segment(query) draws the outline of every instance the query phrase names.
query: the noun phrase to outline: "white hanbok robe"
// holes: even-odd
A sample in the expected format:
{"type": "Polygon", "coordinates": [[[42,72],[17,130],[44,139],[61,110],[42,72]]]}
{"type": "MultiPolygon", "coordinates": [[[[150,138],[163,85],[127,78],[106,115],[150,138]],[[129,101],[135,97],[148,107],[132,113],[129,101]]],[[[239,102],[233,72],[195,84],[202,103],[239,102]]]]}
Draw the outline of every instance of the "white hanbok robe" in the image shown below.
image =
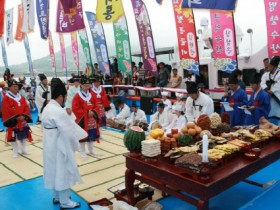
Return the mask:
{"type": "Polygon", "coordinates": [[[137,122],[135,121],[143,122],[147,123],[147,120],[146,115],[144,111],[140,109],[137,109],[137,112],[132,112],[126,122],[126,125],[131,126],[135,124],[137,122]]]}
{"type": "MultiPolygon", "coordinates": [[[[36,105],[38,110],[39,119],[41,119],[41,117],[42,113],[40,113],[43,106],[45,100],[42,96],[45,91],[50,91],[50,87],[45,88],[41,83],[40,85],[38,85],[36,89],[35,102],[36,105]]],[[[51,98],[50,93],[48,95],[48,101],[51,98]]]]}
{"type": "Polygon", "coordinates": [[[184,126],[185,128],[185,126],[187,122],[186,117],[184,115],[180,115],[179,118],[176,114],[173,118],[173,120],[169,126],[167,126],[166,131],[166,133],[171,133],[171,129],[178,129],[179,133],[184,126]]]}
{"type": "Polygon", "coordinates": [[[45,108],[42,114],[43,136],[43,166],[44,184],[46,188],[51,189],[58,191],[66,190],[73,186],[78,182],[82,181],[78,171],[77,164],[75,158],[75,151],[78,151],[79,140],[85,138],[88,134],[81,127],[77,125],[72,117],[67,114],[66,110],[61,107],[55,100],[51,100],[45,108]]]}
{"type": "Polygon", "coordinates": [[[67,99],[65,105],[66,108],[72,108],[72,102],[73,98],[75,95],[75,94],[79,92],[80,88],[79,86],[77,87],[76,88],[73,84],[73,86],[70,86],[67,92],[67,99]]]}
{"type": "Polygon", "coordinates": [[[162,102],[165,106],[164,110],[167,111],[172,111],[172,104],[170,100],[168,99],[164,100],[161,100],[162,102]]]}
{"type": "MultiPolygon", "coordinates": [[[[270,78],[275,81],[275,83],[271,85],[271,90],[278,99],[280,99],[280,69],[277,69],[274,73],[274,74],[269,77],[270,72],[266,72],[262,77],[261,82],[261,86],[264,90],[265,89],[267,88],[266,81],[270,80],[270,78]]],[[[269,117],[275,117],[280,118],[280,113],[279,108],[280,110],[280,105],[277,103],[273,97],[270,97],[270,102],[271,108],[269,113],[269,117]]]]}
{"type": "Polygon", "coordinates": [[[130,109],[125,103],[124,106],[120,111],[118,115],[113,119],[114,121],[115,119],[116,123],[122,124],[126,124],[125,123],[128,117],[129,119],[130,115],[130,109]]]}
{"type": "Polygon", "coordinates": [[[157,112],[151,116],[150,124],[149,125],[149,129],[151,129],[153,123],[156,122],[161,123],[159,124],[163,127],[161,128],[165,130],[169,124],[169,113],[168,113],[165,111],[164,111],[161,113],[160,114],[157,110],[157,112]]]}
{"type": "Polygon", "coordinates": [[[115,105],[112,103],[110,103],[110,105],[111,109],[108,111],[106,111],[105,115],[106,113],[106,118],[109,119],[115,118],[117,116],[116,111],[115,105]]]}
{"type": "Polygon", "coordinates": [[[197,99],[195,100],[194,100],[190,97],[187,98],[186,103],[186,109],[185,107],[186,113],[185,113],[188,122],[196,122],[196,121],[201,114],[207,114],[209,117],[214,111],[214,103],[212,99],[207,95],[201,92],[199,92],[199,95],[197,99]]]}

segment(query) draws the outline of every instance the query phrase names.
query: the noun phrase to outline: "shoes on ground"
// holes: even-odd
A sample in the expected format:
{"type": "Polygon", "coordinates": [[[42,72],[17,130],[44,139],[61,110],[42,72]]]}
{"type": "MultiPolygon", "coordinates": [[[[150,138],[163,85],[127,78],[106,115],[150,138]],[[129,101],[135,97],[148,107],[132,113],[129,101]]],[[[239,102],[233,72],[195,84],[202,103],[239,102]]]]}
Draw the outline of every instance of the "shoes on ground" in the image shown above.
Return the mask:
{"type": "Polygon", "coordinates": [[[53,204],[59,204],[59,199],[57,198],[53,198],[53,204]]]}
{"type": "Polygon", "coordinates": [[[82,158],[86,158],[87,156],[88,155],[84,152],[81,152],[80,154],[82,158]]]}
{"type": "Polygon", "coordinates": [[[61,204],[60,207],[61,210],[66,209],[72,209],[79,208],[81,206],[80,202],[76,202],[70,201],[69,203],[65,204],[61,204]]]}
{"type": "Polygon", "coordinates": [[[0,132],[4,132],[4,129],[0,129],[0,132]]]}
{"type": "Polygon", "coordinates": [[[35,123],[37,124],[35,125],[38,125],[42,123],[39,121],[35,123]]]}

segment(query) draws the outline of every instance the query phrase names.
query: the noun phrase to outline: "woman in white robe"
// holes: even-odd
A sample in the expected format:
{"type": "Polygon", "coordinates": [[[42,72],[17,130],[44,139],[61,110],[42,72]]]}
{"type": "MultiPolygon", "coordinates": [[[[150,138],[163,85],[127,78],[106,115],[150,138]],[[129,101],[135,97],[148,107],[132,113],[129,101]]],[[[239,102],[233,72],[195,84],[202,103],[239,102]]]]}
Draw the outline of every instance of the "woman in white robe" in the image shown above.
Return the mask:
{"type": "Polygon", "coordinates": [[[173,105],[172,109],[174,112],[174,117],[171,123],[166,129],[166,133],[171,133],[171,129],[178,129],[179,133],[184,126],[185,128],[185,126],[187,122],[187,120],[182,111],[182,106],[180,105],[173,105]]]}
{"type": "Polygon", "coordinates": [[[79,139],[87,138],[87,133],[75,123],[74,119],[70,117],[62,106],[66,99],[66,95],[67,93],[64,84],[61,82],[59,89],[53,85],[55,85],[54,79],[59,80],[57,77],[52,80],[52,99],[45,108],[42,114],[43,136],[43,162],[44,168],[43,172],[44,178],[44,183],[46,188],[53,190],[54,196],[53,203],[55,204],[60,203],[60,208],[76,208],[80,206],[80,203],[71,201],[69,198],[69,189],[77,183],[82,181],[78,170],[75,158],[75,151],[78,151],[79,139]],[[60,90],[64,87],[65,90],[60,90]]]}

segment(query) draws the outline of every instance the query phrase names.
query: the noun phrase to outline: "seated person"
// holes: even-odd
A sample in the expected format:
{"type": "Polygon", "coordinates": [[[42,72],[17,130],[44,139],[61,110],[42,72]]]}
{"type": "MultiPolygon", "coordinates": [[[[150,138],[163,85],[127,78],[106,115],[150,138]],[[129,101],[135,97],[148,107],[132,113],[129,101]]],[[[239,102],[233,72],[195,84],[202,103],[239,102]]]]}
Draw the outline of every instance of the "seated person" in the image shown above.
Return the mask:
{"type": "Polygon", "coordinates": [[[177,101],[173,103],[175,104],[173,105],[178,105],[182,106],[182,109],[184,113],[185,111],[185,103],[186,102],[182,101],[184,94],[176,93],[176,95],[177,101]]]}
{"type": "Polygon", "coordinates": [[[151,120],[149,125],[149,129],[151,130],[153,129],[160,128],[164,130],[166,129],[169,124],[168,118],[168,114],[165,110],[164,112],[165,105],[161,102],[160,101],[157,105],[157,112],[151,116],[151,120]]]}
{"type": "Polygon", "coordinates": [[[108,100],[110,103],[110,105],[111,109],[107,111],[106,111],[105,115],[106,113],[106,119],[111,119],[117,116],[116,109],[114,104],[111,100],[110,96],[108,94],[107,96],[108,100]]]}
{"type": "Polygon", "coordinates": [[[172,108],[172,104],[170,100],[168,98],[167,100],[168,92],[162,92],[161,94],[162,96],[162,100],[161,101],[165,106],[165,111],[169,111],[167,112],[171,111],[172,108]]]}
{"type": "Polygon", "coordinates": [[[172,121],[171,124],[168,125],[166,129],[166,133],[171,133],[171,129],[178,129],[179,132],[184,126],[185,128],[185,126],[187,122],[185,115],[184,117],[184,112],[182,111],[182,107],[179,105],[173,105],[172,108],[173,112],[175,115],[175,116],[172,121]]]}
{"type": "Polygon", "coordinates": [[[186,101],[186,113],[187,121],[190,122],[195,122],[201,114],[206,114],[210,116],[214,111],[214,103],[212,99],[207,95],[199,91],[196,83],[192,82],[190,82],[187,84],[187,88],[188,96],[189,96],[186,101]]]}
{"type": "Polygon", "coordinates": [[[139,109],[135,103],[133,103],[131,107],[131,109],[132,113],[131,113],[129,118],[127,118],[126,122],[126,126],[128,127],[137,125],[138,127],[140,123],[147,123],[147,120],[145,112],[143,110],[139,109]]]}

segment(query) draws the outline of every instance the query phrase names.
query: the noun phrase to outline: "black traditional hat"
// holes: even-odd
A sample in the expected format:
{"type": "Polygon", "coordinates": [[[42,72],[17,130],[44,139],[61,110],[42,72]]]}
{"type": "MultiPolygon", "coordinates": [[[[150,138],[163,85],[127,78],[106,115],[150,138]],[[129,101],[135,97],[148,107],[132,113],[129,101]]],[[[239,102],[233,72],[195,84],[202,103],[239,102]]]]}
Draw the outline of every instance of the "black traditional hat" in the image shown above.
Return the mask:
{"type": "Polygon", "coordinates": [[[61,95],[63,96],[67,95],[67,91],[65,87],[65,84],[58,78],[52,78],[51,83],[51,98],[54,99],[55,99],[61,95]]]}
{"type": "Polygon", "coordinates": [[[186,83],[187,87],[187,91],[189,95],[190,94],[197,93],[198,92],[198,88],[196,83],[194,82],[188,82],[186,83]]]}
{"type": "Polygon", "coordinates": [[[12,87],[10,86],[15,85],[19,86],[18,80],[17,82],[15,79],[12,79],[8,80],[7,84],[8,82],[8,87],[12,87]]]}
{"type": "Polygon", "coordinates": [[[69,83],[74,83],[74,78],[69,78],[71,79],[67,80],[69,83]]]}
{"type": "Polygon", "coordinates": [[[136,103],[134,101],[131,106],[132,107],[137,108],[138,107],[136,103]]]}
{"type": "Polygon", "coordinates": [[[157,105],[158,108],[165,108],[165,104],[163,102],[159,102],[157,105]]]}
{"type": "Polygon", "coordinates": [[[81,81],[82,86],[83,85],[87,84],[91,84],[91,79],[86,76],[82,76],[80,81],[81,81]]]}
{"type": "Polygon", "coordinates": [[[238,84],[238,80],[236,76],[235,75],[231,75],[229,78],[228,83],[231,84],[238,84]]]}
{"type": "Polygon", "coordinates": [[[276,67],[278,66],[280,61],[280,57],[279,56],[275,56],[271,59],[270,60],[270,64],[276,67]]]}
{"type": "Polygon", "coordinates": [[[46,75],[44,74],[38,74],[38,76],[41,82],[42,81],[44,80],[47,79],[46,75]]]}
{"type": "Polygon", "coordinates": [[[259,73],[255,73],[257,74],[253,74],[255,75],[251,78],[250,83],[253,84],[257,84],[261,83],[261,75],[259,73]]]}
{"type": "Polygon", "coordinates": [[[101,77],[98,75],[93,75],[92,79],[91,77],[92,82],[101,82],[101,77]]]}
{"type": "Polygon", "coordinates": [[[80,76],[75,76],[72,78],[74,81],[75,82],[80,82],[81,78],[80,76]]]}

